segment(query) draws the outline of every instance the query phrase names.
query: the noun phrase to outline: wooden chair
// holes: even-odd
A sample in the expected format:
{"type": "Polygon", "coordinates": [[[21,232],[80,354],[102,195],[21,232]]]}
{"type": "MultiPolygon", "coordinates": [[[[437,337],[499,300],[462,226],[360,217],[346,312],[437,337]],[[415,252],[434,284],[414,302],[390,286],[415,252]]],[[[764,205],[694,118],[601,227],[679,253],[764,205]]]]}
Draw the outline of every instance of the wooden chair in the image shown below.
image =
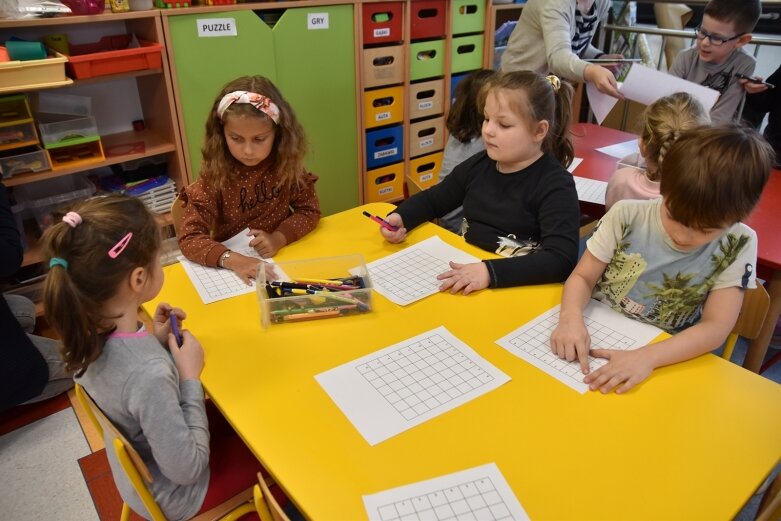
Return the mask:
{"type": "Polygon", "coordinates": [[[253,489],[253,497],[255,510],[261,521],[290,521],[288,517],[278,503],[271,493],[266,482],[258,472],[258,482],[253,489]]]}
{"type": "MultiPolygon", "coordinates": [[[[154,521],[165,521],[166,518],[146,484],[154,482],[148,468],[136,451],[123,435],[104,414],[80,384],[75,384],[75,391],[77,398],[85,409],[90,420],[101,435],[107,432],[111,435],[111,447],[130,482],[154,521]]],[[[252,502],[252,489],[247,489],[220,505],[195,517],[192,521],[218,520],[223,521],[236,521],[247,513],[254,512],[255,508],[252,502]]],[[[127,521],[130,517],[131,508],[123,501],[120,521],[127,521]]]]}
{"type": "Polygon", "coordinates": [[[177,196],[174,201],[171,207],[171,212],[172,224],[176,235],[178,238],[180,226],[183,218],[184,208],[184,203],[181,197],[181,194],[177,194],[177,196]]]}
{"type": "Polygon", "coordinates": [[[721,356],[726,360],[730,359],[739,336],[752,340],[756,338],[759,334],[765,319],[770,303],[770,298],[765,288],[761,284],[757,283],[757,288],[746,290],[738,319],[732,331],[728,337],[723,351],[721,356]]]}

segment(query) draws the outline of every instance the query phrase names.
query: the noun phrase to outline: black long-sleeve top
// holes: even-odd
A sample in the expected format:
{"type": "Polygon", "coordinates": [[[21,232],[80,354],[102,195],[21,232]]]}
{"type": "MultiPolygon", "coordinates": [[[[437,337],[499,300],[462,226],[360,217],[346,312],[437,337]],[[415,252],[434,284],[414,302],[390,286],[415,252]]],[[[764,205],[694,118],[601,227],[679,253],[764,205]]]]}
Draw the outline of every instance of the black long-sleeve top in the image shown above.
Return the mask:
{"type": "MultiPolygon", "coordinates": [[[[26,334],[19,323],[13,315],[4,298],[0,297],[0,329],[2,336],[0,343],[0,412],[24,402],[40,394],[48,381],[48,367],[43,357],[26,334]]],[[[0,182],[0,277],[6,277],[14,274],[20,268],[23,258],[23,249],[20,236],[11,211],[6,187],[0,182]]]]}
{"type": "Polygon", "coordinates": [[[483,150],[460,164],[440,183],[407,199],[395,211],[400,214],[407,229],[411,229],[428,220],[442,216],[463,204],[467,228],[464,236],[466,241],[488,251],[504,254],[515,249],[512,245],[502,248],[503,243],[522,243],[524,250],[532,250],[526,255],[485,261],[490,275],[490,287],[502,287],[559,282],[567,278],[577,262],[579,231],[579,204],[573,177],[551,154],[545,154],[524,170],[504,174],[497,170],[495,162],[483,150]]]}
{"type": "Polygon", "coordinates": [[[776,153],[775,164],[781,166],[781,66],[765,81],[776,86],[772,89],[768,89],[763,92],[746,96],[746,105],[756,112],[763,113],[768,112],[768,123],[765,129],[764,134],[767,140],[771,145],[776,153]]]}

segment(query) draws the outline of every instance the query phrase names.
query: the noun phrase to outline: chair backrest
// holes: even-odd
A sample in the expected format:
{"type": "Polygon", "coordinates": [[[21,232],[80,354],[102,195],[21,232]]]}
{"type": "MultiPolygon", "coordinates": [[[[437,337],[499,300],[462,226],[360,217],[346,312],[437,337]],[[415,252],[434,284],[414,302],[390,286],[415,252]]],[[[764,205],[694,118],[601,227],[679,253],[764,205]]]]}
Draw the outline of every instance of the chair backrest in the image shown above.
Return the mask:
{"type": "Polygon", "coordinates": [[[770,298],[765,288],[758,282],[757,287],[745,291],[740,313],[736,323],[726,342],[722,357],[728,360],[730,359],[739,335],[740,336],[752,340],[758,337],[768,311],[770,303],[770,298]]]}
{"type": "Polygon", "coordinates": [[[102,426],[98,420],[93,410],[94,403],[80,384],[76,383],[74,387],[77,399],[86,413],[91,423],[98,433],[98,434],[102,439],[104,434],[102,426]]]}
{"type": "Polygon", "coordinates": [[[268,486],[260,473],[258,473],[258,483],[254,487],[254,498],[255,508],[261,521],[290,521],[288,517],[270,492],[268,486]]]}
{"type": "Polygon", "coordinates": [[[177,194],[177,196],[174,201],[171,207],[171,213],[172,223],[175,232],[178,238],[180,226],[183,219],[184,209],[184,203],[181,197],[181,194],[177,194]]]}
{"type": "Polygon", "coordinates": [[[76,384],[77,397],[87,410],[91,420],[96,423],[96,427],[102,433],[108,433],[112,441],[112,447],[108,450],[113,450],[128,479],[141,499],[154,521],[165,521],[165,517],[146,484],[154,482],[151,474],[140,456],[124,436],[105,415],[82,386],[76,384]]]}

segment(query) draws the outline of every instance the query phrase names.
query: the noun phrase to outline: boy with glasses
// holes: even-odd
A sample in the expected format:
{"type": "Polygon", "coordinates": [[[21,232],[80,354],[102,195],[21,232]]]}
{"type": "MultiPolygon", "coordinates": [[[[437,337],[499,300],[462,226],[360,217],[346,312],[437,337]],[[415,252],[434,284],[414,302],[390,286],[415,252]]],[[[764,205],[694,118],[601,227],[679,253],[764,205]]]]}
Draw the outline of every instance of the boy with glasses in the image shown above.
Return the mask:
{"type": "Polygon", "coordinates": [[[740,75],[751,76],[755,68],[755,59],[742,48],[751,41],[751,34],[760,16],[761,8],[759,0],[711,0],[705,7],[702,21],[695,31],[696,42],[694,46],[679,53],[669,71],[673,75],[716,90],[721,94],[711,111],[711,119],[714,124],[729,122],[734,119],[737,109],[744,94],[743,83],[740,79],[740,75]]]}

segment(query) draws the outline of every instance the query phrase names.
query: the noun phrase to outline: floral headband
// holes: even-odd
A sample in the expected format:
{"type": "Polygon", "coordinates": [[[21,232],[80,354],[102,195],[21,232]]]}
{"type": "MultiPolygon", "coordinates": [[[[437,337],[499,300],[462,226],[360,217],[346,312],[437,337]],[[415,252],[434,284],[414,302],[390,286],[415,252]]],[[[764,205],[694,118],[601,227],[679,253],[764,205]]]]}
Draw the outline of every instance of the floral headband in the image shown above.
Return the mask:
{"type": "Polygon", "coordinates": [[[225,112],[233,103],[247,104],[251,104],[257,109],[269,116],[275,124],[279,124],[279,108],[271,99],[263,95],[246,91],[234,91],[225,95],[218,104],[217,111],[220,118],[222,119],[225,112]]]}

